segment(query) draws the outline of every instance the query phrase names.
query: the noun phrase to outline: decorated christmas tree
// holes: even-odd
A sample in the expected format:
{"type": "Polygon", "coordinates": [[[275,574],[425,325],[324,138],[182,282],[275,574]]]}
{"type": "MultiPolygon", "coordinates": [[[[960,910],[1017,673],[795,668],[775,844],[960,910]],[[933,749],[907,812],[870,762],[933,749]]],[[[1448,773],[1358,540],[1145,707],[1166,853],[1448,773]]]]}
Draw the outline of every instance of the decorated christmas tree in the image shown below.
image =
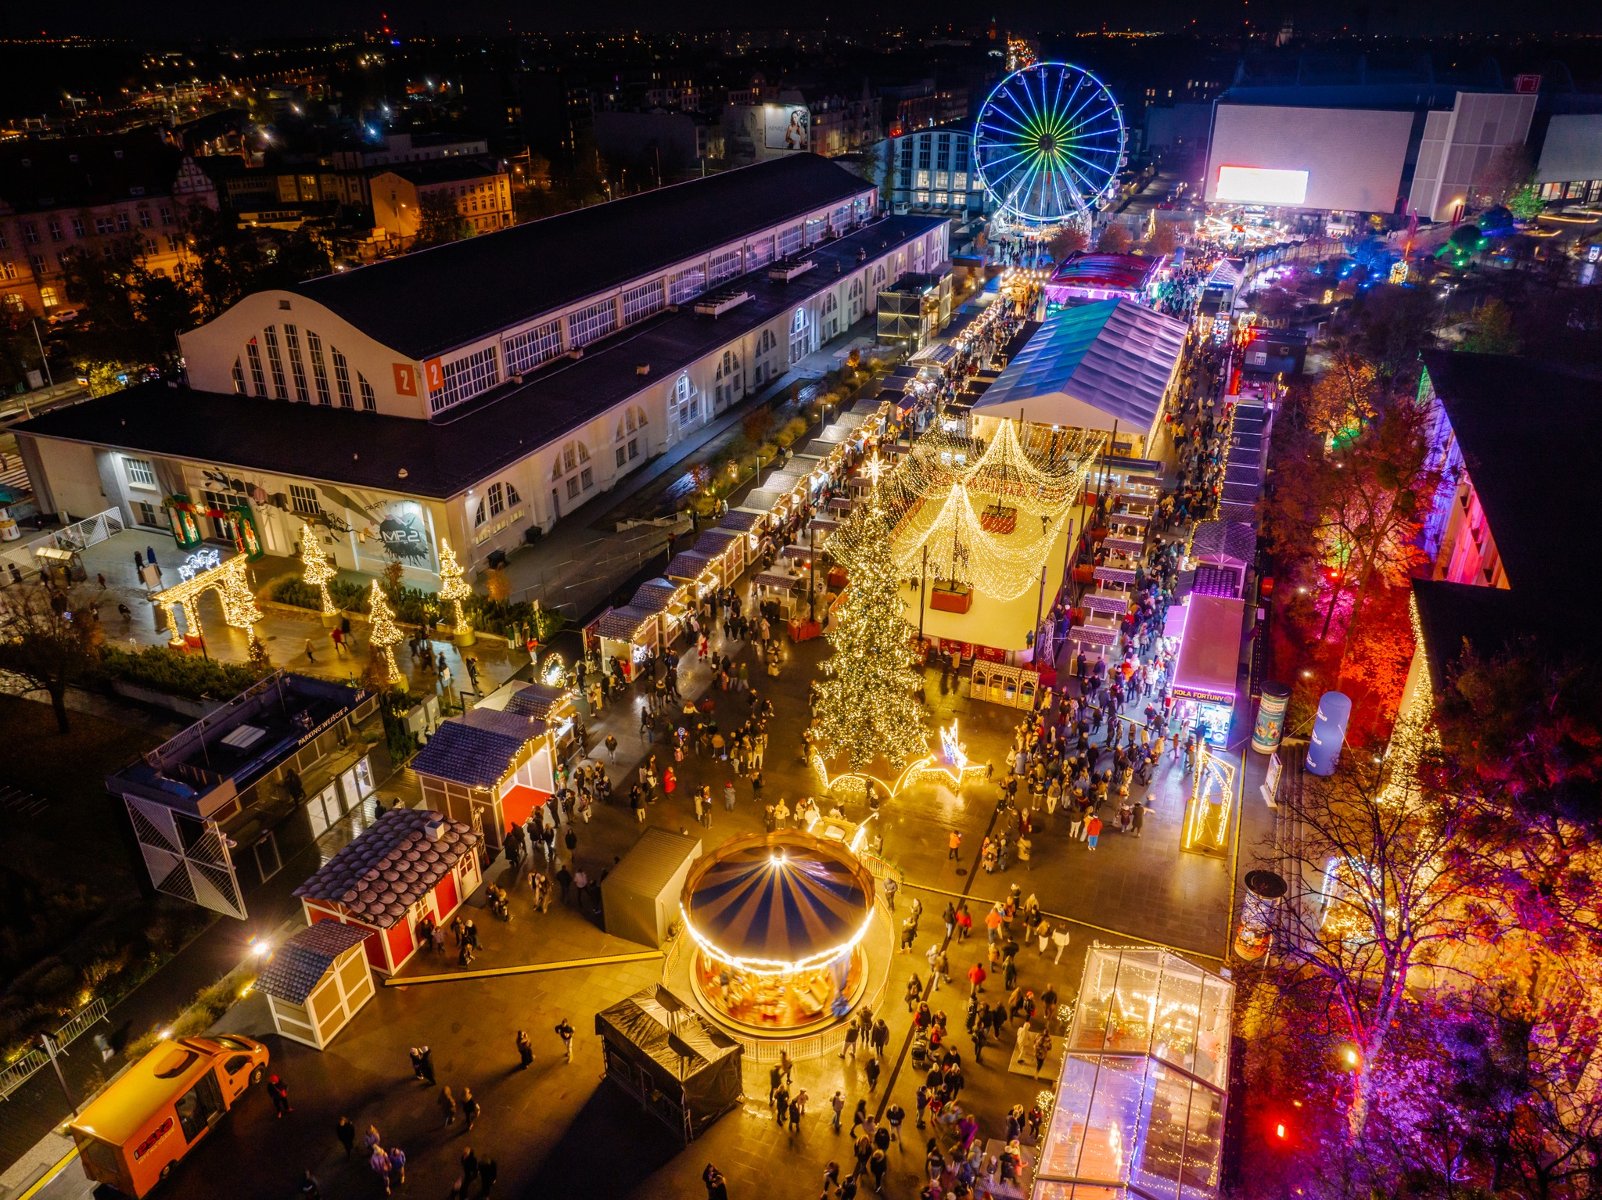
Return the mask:
{"type": "Polygon", "coordinates": [[[442,537],[439,542],[439,571],[441,582],[439,597],[453,605],[453,626],[455,643],[459,646],[471,645],[475,639],[470,622],[464,612],[462,601],[472,596],[472,587],[464,580],[463,572],[451,547],[442,537]]]}
{"type": "Polygon", "coordinates": [[[264,676],[272,671],[273,667],[265,645],[253,631],[249,642],[247,662],[251,669],[259,676],[264,676]]]}
{"type": "Polygon", "coordinates": [[[304,564],[303,581],[308,585],[318,589],[321,603],[321,613],[325,616],[333,616],[337,611],[329,591],[328,583],[336,577],[337,571],[322,548],[319,538],[309,524],[303,524],[300,536],[301,552],[304,564]]]}
{"type": "Polygon", "coordinates": [[[389,686],[397,686],[405,682],[405,676],[398,670],[392,648],[404,640],[404,634],[395,623],[393,611],[378,581],[374,580],[370,591],[369,608],[369,638],[375,671],[389,686]]]}
{"type": "Polygon", "coordinates": [[[904,618],[898,578],[892,556],[892,532],[888,518],[876,506],[863,513],[847,547],[832,546],[848,572],[848,588],[837,606],[828,637],[833,653],[823,666],[825,679],[819,684],[812,733],[826,759],[844,759],[852,770],[864,769],[881,756],[897,769],[927,752],[927,717],[919,698],[922,682],[911,643],[913,631],[904,618]]]}

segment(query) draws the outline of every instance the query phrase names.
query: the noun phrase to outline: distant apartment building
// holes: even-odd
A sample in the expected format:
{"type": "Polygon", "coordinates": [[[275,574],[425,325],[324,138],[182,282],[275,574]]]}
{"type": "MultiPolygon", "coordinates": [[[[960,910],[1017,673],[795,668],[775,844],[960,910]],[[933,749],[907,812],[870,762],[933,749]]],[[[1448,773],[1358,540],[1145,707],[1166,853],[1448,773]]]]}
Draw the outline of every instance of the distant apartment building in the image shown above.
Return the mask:
{"type": "Polygon", "coordinates": [[[458,217],[476,234],[492,232],[514,223],[509,177],[502,166],[489,160],[448,160],[398,164],[374,173],[370,179],[374,224],[389,236],[408,244],[417,236],[429,204],[440,201],[453,205],[458,217]]]}
{"type": "Polygon", "coordinates": [[[918,130],[880,141],[874,148],[877,178],[892,212],[940,215],[964,221],[983,215],[987,202],[981,181],[972,168],[972,133],[966,125],[918,130]]]}
{"type": "Polygon", "coordinates": [[[807,151],[829,158],[865,150],[881,137],[881,103],[875,95],[852,98],[829,94],[810,99],[802,92],[790,89],[755,88],[742,93],[732,93],[722,115],[726,159],[730,165],[743,165],[807,151]]]}
{"type": "Polygon", "coordinates": [[[689,170],[712,164],[720,165],[725,153],[722,125],[698,113],[657,108],[649,111],[602,110],[593,114],[595,146],[607,162],[646,163],[667,182],[689,170]]]}
{"type": "Polygon", "coordinates": [[[0,147],[0,309],[10,318],[40,315],[71,304],[66,289],[66,265],[75,252],[99,252],[119,241],[135,240],[142,262],[155,274],[166,275],[190,261],[182,230],[184,211],[193,204],[217,207],[217,190],[191,157],[151,134],[108,137],[19,140],[0,147]]]}
{"type": "MultiPolygon", "coordinates": [[[[338,199],[343,203],[364,209],[373,209],[373,198],[369,181],[379,168],[422,163],[484,158],[490,151],[484,138],[452,135],[391,133],[379,144],[348,147],[334,151],[329,164],[333,169],[328,175],[338,190],[338,199]]],[[[310,175],[309,169],[302,168],[301,174],[310,175]]]]}
{"type": "Polygon", "coordinates": [[[940,87],[932,80],[925,79],[906,85],[882,88],[879,92],[886,131],[892,138],[917,129],[958,124],[968,121],[970,93],[966,87],[940,87]]]}

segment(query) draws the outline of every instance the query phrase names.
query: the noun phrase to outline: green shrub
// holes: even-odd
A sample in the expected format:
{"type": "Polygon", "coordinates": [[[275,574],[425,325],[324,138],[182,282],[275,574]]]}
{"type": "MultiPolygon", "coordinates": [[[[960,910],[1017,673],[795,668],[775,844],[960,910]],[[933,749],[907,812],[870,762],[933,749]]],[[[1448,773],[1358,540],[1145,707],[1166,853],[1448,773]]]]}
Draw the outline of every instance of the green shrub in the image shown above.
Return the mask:
{"type": "Polygon", "coordinates": [[[788,449],[805,433],[808,427],[808,422],[802,418],[796,416],[786,423],[779,431],[774,439],[779,447],[788,449]]]}
{"type": "Polygon", "coordinates": [[[200,990],[191,1003],[168,1024],[152,1028],[130,1042],[124,1052],[130,1061],[136,1061],[148,1053],[162,1040],[163,1030],[173,1039],[203,1034],[254,986],[256,975],[254,967],[242,965],[214,983],[200,990]]]}
{"type": "Polygon", "coordinates": [[[203,657],[179,653],[161,645],[133,652],[110,646],[103,649],[97,668],[98,678],[107,686],[115,680],[191,700],[226,699],[239,694],[260,678],[261,674],[246,664],[220,662],[203,657]]]}
{"type": "MultiPolygon", "coordinates": [[[[501,602],[475,592],[464,604],[464,610],[478,630],[502,634],[510,624],[519,623],[533,630],[536,621],[534,605],[529,601],[501,602]]],[[[427,618],[439,616],[443,610],[436,593],[413,587],[403,587],[390,597],[397,622],[421,628],[427,618]]],[[[290,576],[276,581],[269,589],[270,598],[279,603],[320,612],[321,602],[318,592],[298,578],[290,576]]],[[[340,578],[330,583],[330,594],[341,610],[365,615],[368,609],[369,589],[340,578]]],[[[540,641],[548,641],[563,625],[561,613],[546,609],[540,611],[538,621],[540,641]]]]}

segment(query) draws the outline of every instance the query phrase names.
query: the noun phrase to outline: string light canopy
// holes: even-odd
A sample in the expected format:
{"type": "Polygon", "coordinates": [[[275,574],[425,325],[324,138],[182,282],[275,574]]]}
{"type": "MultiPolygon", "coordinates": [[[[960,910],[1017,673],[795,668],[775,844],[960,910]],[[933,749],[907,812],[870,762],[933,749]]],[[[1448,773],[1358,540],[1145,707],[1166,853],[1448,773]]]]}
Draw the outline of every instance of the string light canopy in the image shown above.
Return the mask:
{"type": "Polygon", "coordinates": [[[961,483],[953,483],[938,508],[925,504],[904,527],[896,547],[898,561],[904,570],[922,562],[927,547],[927,570],[933,578],[970,586],[1003,602],[1016,599],[1038,583],[1041,570],[1068,515],[1066,506],[1055,516],[1023,521],[1005,535],[992,534],[975,510],[969,490],[961,483]]]}
{"type": "Polygon", "coordinates": [[[391,686],[397,686],[405,682],[405,677],[397,667],[393,647],[404,640],[404,634],[395,622],[393,612],[379,582],[375,579],[371,586],[369,599],[370,645],[385,667],[384,681],[391,686]]]}
{"type": "Polygon", "coordinates": [[[466,581],[461,567],[449,543],[442,537],[439,541],[439,571],[441,582],[439,594],[441,599],[453,605],[453,621],[454,641],[457,646],[470,645],[476,640],[470,620],[464,613],[462,601],[472,596],[472,588],[466,581]]]}
{"type": "Polygon", "coordinates": [[[304,523],[299,538],[304,566],[302,579],[307,585],[318,589],[321,615],[334,616],[337,610],[330,593],[328,585],[337,575],[337,571],[324,551],[319,538],[309,524],[304,523]]]}

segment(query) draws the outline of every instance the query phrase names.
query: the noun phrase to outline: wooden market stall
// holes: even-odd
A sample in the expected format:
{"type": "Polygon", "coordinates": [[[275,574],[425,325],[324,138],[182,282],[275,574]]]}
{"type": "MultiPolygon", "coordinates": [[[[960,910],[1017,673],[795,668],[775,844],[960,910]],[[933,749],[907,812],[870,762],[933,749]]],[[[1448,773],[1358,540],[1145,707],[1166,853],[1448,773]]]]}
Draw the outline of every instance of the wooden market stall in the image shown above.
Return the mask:
{"type": "Polygon", "coordinates": [[[301,929],[277,948],[260,974],[255,986],[266,995],[276,1031],[282,1036],[323,1050],[375,994],[375,984],[363,948],[370,932],[362,926],[325,920],[301,929]]]}

